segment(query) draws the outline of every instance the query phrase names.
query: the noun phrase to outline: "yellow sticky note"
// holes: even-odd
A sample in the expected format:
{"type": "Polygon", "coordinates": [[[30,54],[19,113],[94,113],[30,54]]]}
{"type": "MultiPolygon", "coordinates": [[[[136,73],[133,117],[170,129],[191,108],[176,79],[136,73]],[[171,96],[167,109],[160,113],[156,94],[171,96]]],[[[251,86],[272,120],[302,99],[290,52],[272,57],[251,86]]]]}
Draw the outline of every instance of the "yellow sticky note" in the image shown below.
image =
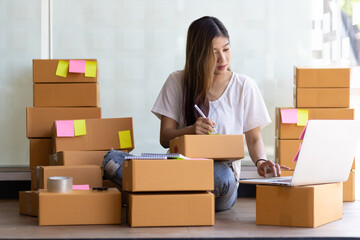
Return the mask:
{"type": "Polygon", "coordinates": [[[86,61],[85,77],[96,77],[97,62],[95,61],[86,61]]]}
{"type": "Polygon", "coordinates": [[[118,132],[119,134],[120,147],[121,149],[130,148],[132,147],[132,142],[131,137],[130,130],[125,130],[127,131],[120,131],[118,132]]]}
{"type": "Polygon", "coordinates": [[[298,109],[297,114],[298,112],[298,121],[297,126],[306,126],[306,124],[308,120],[308,110],[306,110],[298,109]]]}
{"type": "Polygon", "coordinates": [[[74,120],[74,130],[75,136],[87,135],[86,134],[86,125],[85,120],[74,120]]]}
{"type": "Polygon", "coordinates": [[[69,67],[69,62],[67,62],[69,61],[59,60],[56,72],[56,76],[58,76],[66,78],[67,76],[68,71],[69,67]]]}

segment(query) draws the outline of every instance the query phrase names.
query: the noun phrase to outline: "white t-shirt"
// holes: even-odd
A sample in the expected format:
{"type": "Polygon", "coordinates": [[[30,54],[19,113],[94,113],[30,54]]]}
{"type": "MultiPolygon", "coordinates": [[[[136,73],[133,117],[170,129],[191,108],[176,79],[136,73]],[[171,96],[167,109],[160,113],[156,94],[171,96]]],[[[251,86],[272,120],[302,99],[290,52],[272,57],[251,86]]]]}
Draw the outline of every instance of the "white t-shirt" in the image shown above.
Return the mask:
{"type": "MultiPolygon", "coordinates": [[[[239,74],[234,72],[224,92],[217,100],[209,102],[210,106],[208,117],[215,123],[217,133],[224,134],[242,134],[254,128],[258,127],[262,128],[271,123],[271,120],[260,92],[255,82],[247,76],[239,74]]],[[[183,88],[182,84],[184,71],[177,71],[169,75],[169,76],[158,96],[158,97],[151,111],[159,118],[163,115],[170,118],[174,119],[178,124],[179,129],[186,127],[184,118],[183,97],[183,88]]],[[[236,178],[239,179],[241,165],[239,160],[232,163],[236,178]]]]}

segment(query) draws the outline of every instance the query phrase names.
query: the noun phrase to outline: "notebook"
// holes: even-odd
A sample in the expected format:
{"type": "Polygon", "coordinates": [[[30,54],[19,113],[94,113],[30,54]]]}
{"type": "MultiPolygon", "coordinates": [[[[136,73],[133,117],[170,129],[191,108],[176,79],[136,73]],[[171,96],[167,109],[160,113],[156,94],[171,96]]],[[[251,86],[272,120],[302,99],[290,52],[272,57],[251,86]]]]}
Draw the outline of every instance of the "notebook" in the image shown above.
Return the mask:
{"type": "Polygon", "coordinates": [[[181,154],[177,153],[167,153],[163,154],[157,153],[141,153],[141,156],[133,156],[135,155],[127,156],[126,155],[125,160],[130,159],[152,159],[171,159],[188,160],[209,160],[206,158],[190,158],[186,157],[181,154]]]}
{"type": "Polygon", "coordinates": [[[239,181],[240,183],[263,184],[297,186],[316,184],[338,182],[346,181],[349,176],[352,164],[360,143],[360,121],[352,120],[309,120],[297,161],[293,176],[287,177],[262,178],[252,179],[243,179],[239,181]]]}

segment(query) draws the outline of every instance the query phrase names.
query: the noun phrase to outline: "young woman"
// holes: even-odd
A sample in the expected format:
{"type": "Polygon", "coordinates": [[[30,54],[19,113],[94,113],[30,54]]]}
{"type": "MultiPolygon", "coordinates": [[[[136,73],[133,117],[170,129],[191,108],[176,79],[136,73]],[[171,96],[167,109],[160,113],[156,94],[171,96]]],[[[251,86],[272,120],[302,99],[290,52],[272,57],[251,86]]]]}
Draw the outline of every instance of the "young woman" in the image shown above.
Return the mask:
{"type": "MultiPolygon", "coordinates": [[[[211,134],[215,125],[218,134],[245,134],[246,141],[251,159],[257,167],[259,175],[264,176],[268,173],[279,176],[281,166],[267,159],[264,145],[261,135],[260,129],[271,122],[260,92],[255,82],[250,77],[233,72],[229,68],[232,57],[228,32],[225,27],[217,18],[207,16],[196,20],[191,24],[188,30],[186,50],[186,61],[184,70],[170,74],[161,91],[153,107],[152,112],[161,119],[160,142],[164,148],[169,148],[169,141],[175,137],[187,134],[211,134]],[[201,117],[194,107],[196,103],[208,118],[201,117]]],[[[215,207],[218,212],[230,208],[236,203],[238,183],[240,172],[240,161],[235,161],[231,163],[214,162],[214,183],[215,207]]]]}

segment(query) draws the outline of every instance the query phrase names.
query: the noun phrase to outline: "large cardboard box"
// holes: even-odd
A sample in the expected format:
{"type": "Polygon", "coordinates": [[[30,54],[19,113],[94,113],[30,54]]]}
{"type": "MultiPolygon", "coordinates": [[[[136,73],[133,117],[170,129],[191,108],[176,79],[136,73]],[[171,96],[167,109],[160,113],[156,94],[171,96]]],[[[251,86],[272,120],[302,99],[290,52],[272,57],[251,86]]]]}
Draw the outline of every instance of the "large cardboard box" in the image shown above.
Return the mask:
{"type": "MultiPolygon", "coordinates": [[[[85,77],[85,73],[76,73],[68,72],[66,77],[61,77],[56,75],[57,66],[60,59],[37,59],[33,59],[33,83],[52,83],[56,82],[59,83],[70,83],[83,82],[81,83],[90,82],[97,82],[97,73],[95,77],[85,77]]],[[[75,59],[77,60],[98,61],[95,59],[75,59]]],[[[69,59],[61,59],[62,60],[69,61],[69,59]]]]}
{"type": "Polygon", "coordinates": [[[343,182],[343,201],[346,202],[354,202],[355,200],[355,171],[350,171],[350,174],[348,180],[345,182],[343,182]]]}
{"type": "Polygon", "coordinates": [[[47,189],[47,181],[48,177],[58,176],[73,177],[73,185],[80,185],[89,184],[90,188],[98,187],[102,187],[102,174],[101,167],[93,165],[83,165],[79,166],[49,166],[39,167],[38,171],[35,170],[35,174],[34,179],[38,182],[37,187],[39,189],[47,189]],[[35,175],[38,173],[38,176],[35,175]]]}
{"type": "Polygon", "coordinates": [[[27,107],[26,110],[27,121],[26,119],[27,138],[52,138],[51,128],[55,120],[78,119],[82,119],[101,118],[101,108],[96,107],[66,108],[57,108],[35,107],[27,107]]]}
{"type": "Polygon", "coordinates": [[[20,191],[19,194],[19,213],[25,215],[34,216],[38,216],[38,203],[39,201],[38,196],[38,191],[20,191]]]}
{"type": "Polygon", "coordinates": [[[299,67],[295,67],[294,75],[295,86],[299,88],[350,88],[350,68],[319,68],[299,67]]]}
{"type": "Polygon", "coordinates": [[[38,166],[48,166],[49,164],[49,156],[52,152],[52,139],[50,138],[42,138],[40,139],[30,139],[30,168],[32,168],[38,166]]]}
{"type": "Polygon", "coordinates": [[[99,107],[99,92],[97,83],[56,83],[54,84],[33,84],[33,106],[36,107],[99,107]]]}
{"type": "Polygon", "coordinates": [[[49,165],[51,166],[55,166],[59,165],[61,166],[82,165],[96,165],[101,167],[104,159],[104,155],[109,151],[62,151],[57,153],[49,155],[49,165]]]}
{"type": "Polygon", "coordinates": [[[214,189],[214,175],[213,160],[178,160],[174,159],[162,160],[127,160],[123,162],[123,190],[133,192],[173,191],[210,191],[214,189]]]}
{"type": "Polygon", "coordinates": [[[107,119],[85,119],[86,129],[86,135],[79,136],[73,137],[57,137],[56,123],[54,123],[53,128],[53,153],[64,151],[107,151],[111,149],[126,150],[130,151],[134,149],[134,142],[133,131],[132,118],[111,118],[107,119]],[[129,144],[125,144],[121,145],[119,137],[119,131],[130,131],[130,136],[128,136],[131,140],[131,147],[129,144]]]}
{"type": "Polygon", "coordinates": [[[347,108],[350,106],[350,88],[296,88],[294,91],[294,95],[295,107],[300,108],[347,108]]]}
{"type": "Polygon", "coordinates": [[[239,159],[244,158],[244,140],[243,135],[184,135],[171,140],[170,141],[170,153],[179,153],[187,157],[192,158],[208,158],[216,160],[226,160],[239,159]]]}
{"type": "MultiPolygon", "coordinates": [[[[338,119],[343,120],[354,120],[354,108],[299,108],[308,111],[308,119],[311,120],[316,119],[320,119],[327,120],[325,119],[334,120],[338,119]]],[[[275,134],[277,138],[284,139],[299,139],[301,134],[304,129],[304,126],[297,126],[297,124],[286,124],[282,123],[281,117],[280,113],[281,109],[294,109],[292,108],[276,108],[276,121],[275,134]]]]}
{"type": "Polygon", "coordinates": [[[343,194],[342,183],[333,183],[329,184],[312,185],[299,187],[273,186],[267,185],[257,185],[256,196],[256,224],[265,225],[298,226],[296,227],[316,227],[342,218],[343,208],[343,194]]]}
{"type": "Polygon", "coordinates": [[[197,193],[129,193],[128,220],[128,224],[132,227],[149,227],[172,226],[191,226],[214,225],[215,218],[214,195],[209,192],[201,192],[197,193]]]}
{"type": "Polygon", "coordinates": [[[115,187],[104,191],[88,190],[81,190],[73,191],[70,193],[55,193],[44,191],[39,192],[39,226],[50,225],[77,225],[100,224],[121,224],[121,194],[115,187]]]}
{"type": "Polygon", "coordinates": [[[275,144],[275,162],[281,165],[284,165],[288,167],[292,170],[296,169],[295,168],[296,162],[292,161],[297,153],[302,142],[302,140],[290,139],[292,140],[286,140],[276,139],[275,144]]]}

